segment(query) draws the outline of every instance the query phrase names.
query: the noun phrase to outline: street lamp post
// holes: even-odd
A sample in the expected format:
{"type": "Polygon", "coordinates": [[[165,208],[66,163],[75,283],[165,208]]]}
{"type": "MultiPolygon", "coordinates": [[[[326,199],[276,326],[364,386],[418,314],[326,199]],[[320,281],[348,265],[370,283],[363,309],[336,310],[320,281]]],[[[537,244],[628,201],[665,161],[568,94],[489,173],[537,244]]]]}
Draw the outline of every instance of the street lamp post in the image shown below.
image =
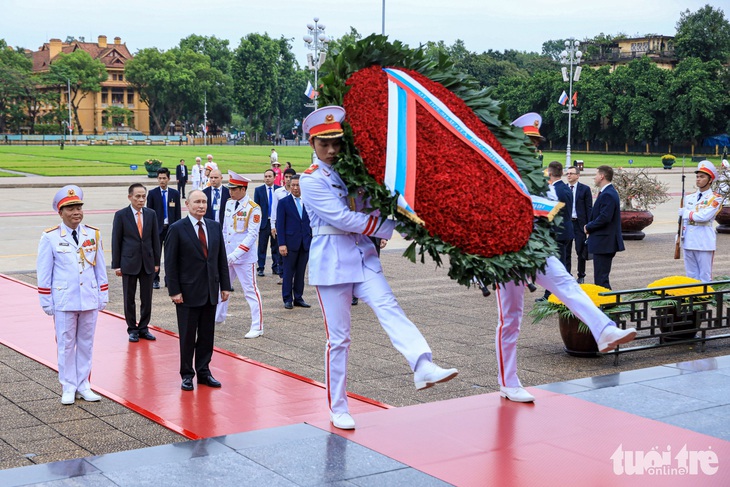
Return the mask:
{"type": "Polygon", "coordinates": [[[315,79],[314,87],[315,91],[315,96],[313,100],[313,106],[316,111],[318,94],[316,91],[318,87],[318,71],[324,62],[326,57],[326,47],[329,40],[325,34],[325,26],[319,22],[319,17],[314,17],[314,24],[307,24],[308,34],[303,37],[306,47],[314,52],[307,54],[307,65],[308,69],[313,70],[315,79]]]}
{"type": "Polygon", "coordinates": [[[562,69],[563,81],[569,82],[569,90],[568,109],[562,112],[568,114],[568,129],[566,153],[566,167],[571,166],[571,135],[572,115],[579,112],[573,108],[574,101],[572,97],[573,91],[573,81],[578,82],[582,68],[579,66],[583,54],[579,49],[580,45],[579,41],[572,38],[565,41],[565,50],[560,53],[560,60],[561,64],[568,65],[568,68],[564,67],[562,69]]]}

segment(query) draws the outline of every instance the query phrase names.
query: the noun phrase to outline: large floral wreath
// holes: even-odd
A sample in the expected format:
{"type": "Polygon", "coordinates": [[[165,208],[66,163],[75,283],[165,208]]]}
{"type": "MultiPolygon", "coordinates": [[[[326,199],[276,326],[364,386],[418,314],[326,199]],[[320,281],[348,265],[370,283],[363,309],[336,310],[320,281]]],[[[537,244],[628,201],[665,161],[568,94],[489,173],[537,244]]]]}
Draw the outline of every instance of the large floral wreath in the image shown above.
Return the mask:
{"type": "Polygon", "coordinates": [[[528,280],[545,267],[546,258],[556,252],[556,244],[550,233],[550,224],[545,218],[535,219],[525,213],[525,206],[505,197],[504,180],[497,177],[477,159],[464,158],[463,147],[445,139],[437,126],[419,111],[418,117],[419,131],[433,136],[419,135],[419,156],[418,205],[428,217],[426,226],[398,212],[397,199],[383,184],[383,144],[387,130],[382,122],[384,89],[381,66],[403,69],[422,82],[480,137],[490,143],[519,174],[531,194],[544,195],[547,189],[540,162],[535,158],[534,149],[521,130],[510,125],[498,102],[489,96],[490,90],[481,88],[475,79],[455,69],[447,57],[429,58],[423,49],[410,49],[399,42],[389,43],[384,36],[373,35],[345,48],[330,58],[322,70],[328,73],[321,78],[320,95],[321,106],[330,104],[344,106],[348,113],[342,152],[336,168],[352,194],[364,188],[371,199],[371,206],[385,215],[394,215],[401,223],[399,230],[413,241],[404,254],[414,262],[418,255],[423,263],[427,253],[438,265],[442,265],[442,254],[449,257],[449,276],[461,284],[471,286],[476,278],[486,284],[528,280]],[[466,191],[460,202],[444,201],[444,184],[458,185],[466,191]],[[423,151],[433,156],[435,150],[440,156],[436,158],[421,157],[423,151]],[[472,183],[474,174],[480,176],[477,184],[464,184],[467,179],[472,183]],[[349,94],[353,86],[366,87],[349,94]],[[514,218],[509,218],[509,211],[515,212],[514,218]]]}

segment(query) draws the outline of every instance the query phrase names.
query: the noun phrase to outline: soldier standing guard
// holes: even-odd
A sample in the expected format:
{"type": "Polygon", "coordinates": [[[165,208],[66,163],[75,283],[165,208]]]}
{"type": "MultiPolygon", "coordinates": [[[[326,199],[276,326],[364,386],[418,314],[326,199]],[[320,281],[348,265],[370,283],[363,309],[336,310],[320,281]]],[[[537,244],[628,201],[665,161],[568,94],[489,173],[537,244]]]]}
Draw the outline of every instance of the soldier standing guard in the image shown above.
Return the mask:
{"type": "MultiPolygon", "coordinates": [[[[309,283],[315,285],[323,315],[327,341],[325,353],[325,378],[331,422],[338,429],[355,429],[355,423],[348,409],[346,392],[347,362],[350,343],[351,313],[351,301],[355,295],[371,307],[396,349],[404,355],[413,371],[416,389],[424,389],[458,376],[457,369],[444,369],[432,363],[432,353],[424,337],[399,306],[384,276],[379,258],[370,236],[391,239],[397,221],[381,218],[377,215],[352,211],[348,206],[348,189],[333,167],[341,150],[342,122],[345,117],[345,110],[337,106],[328,106],[314,111],[303,122],[304,131],[310,133],[310,143],[315,153],[314,164],[306,170],[300,180],[303,201],[309,215],[312,232],[309,266],[309,283]]],[[[362,198],[357,198],[356,208],[363,207],[362,198]]]]}
{"type": "Polygon", "coordinates": [[[711,185],[718,175],[716,168],[710,161],[704,160],[699,163],[696,173],[696,184],[698,192],[687,196],[684,208],[680,208],[679,214],[683,219],[682,233],[686,276],[705,282],[712,281],[712,266],[716,244],[716,234],[713,224],[715,217],[722,207],[723,197],[711,189],[711,185]]]}
{"type": "Polygon", "coordinates": [[[38,289],[41,305],[45,313],[54,317],[58,355],[59,380],[63,389],[61,401],[63,405],[72,405],[77,397],[88,401],[99,401],[102,397],[91,391],[89,381],[92,362],[92,347],[98,312],[104,309],[108,301],[108,280],[99,229],[80,223],[83,219],[83,192],[78,186],[69,185],[56,192],[52,206],[60,215],[63,223],[44,231],[39,242],[37,266],[38,289]]]}
{"type": "MultiPolygon", "coordinates": [[[[227,186],[230,191],[230,197],[226,203],[224,219],[222,229],[226,250],[231,284],[238,277],[251,312],[251,323],[250,330],[246,333],[245,338],[250,339],[263,335],[263,316],[261,298],[256,281],[257,245],[262,214],[259,205],[253,202],[246,193],[250,180],[229,170],[229,182],[227,186]]],[[[229,300],[218,303],[216,314],[216,322],[222,322],[226,319],[229,300]]]]}

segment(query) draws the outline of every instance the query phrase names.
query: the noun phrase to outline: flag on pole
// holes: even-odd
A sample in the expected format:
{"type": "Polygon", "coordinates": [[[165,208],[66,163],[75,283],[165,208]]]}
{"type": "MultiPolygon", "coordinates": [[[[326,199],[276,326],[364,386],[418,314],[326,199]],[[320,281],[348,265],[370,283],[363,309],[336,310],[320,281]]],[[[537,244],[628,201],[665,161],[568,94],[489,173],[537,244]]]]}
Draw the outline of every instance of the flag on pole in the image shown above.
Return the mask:
{"type": "Polygon", "coordinates": [[[308,97],[308,98],[313,99],[318,95],[317,91],[315,91],[309,80],[304,94],[308,97]]]}
{"type": "Polygon", "coordinates": [[[573,107],[577,107],[577,91],[575,91],[572,97],[572,101],[573,107]]]}
{"type": "Polygon", "coordinates": [[[565,106],[569,98],[566,92],[564,91],[563,91],[559,98],[558,103],[565,106]]]}

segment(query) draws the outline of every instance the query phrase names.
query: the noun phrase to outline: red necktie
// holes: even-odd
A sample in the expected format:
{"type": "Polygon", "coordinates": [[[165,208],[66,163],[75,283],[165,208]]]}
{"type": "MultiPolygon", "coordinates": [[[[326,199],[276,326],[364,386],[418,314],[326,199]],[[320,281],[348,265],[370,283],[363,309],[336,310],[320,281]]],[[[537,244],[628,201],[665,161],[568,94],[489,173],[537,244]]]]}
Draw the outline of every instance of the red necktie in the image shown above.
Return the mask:
{"type": "Polygon", "coordinates": [[[199,221],[198,224],[198,236],[201,243],[202,249],[205,257],[207,260],[208,255],[207,242],[205,234],[203,227],[203,223],[199,221]]]}

